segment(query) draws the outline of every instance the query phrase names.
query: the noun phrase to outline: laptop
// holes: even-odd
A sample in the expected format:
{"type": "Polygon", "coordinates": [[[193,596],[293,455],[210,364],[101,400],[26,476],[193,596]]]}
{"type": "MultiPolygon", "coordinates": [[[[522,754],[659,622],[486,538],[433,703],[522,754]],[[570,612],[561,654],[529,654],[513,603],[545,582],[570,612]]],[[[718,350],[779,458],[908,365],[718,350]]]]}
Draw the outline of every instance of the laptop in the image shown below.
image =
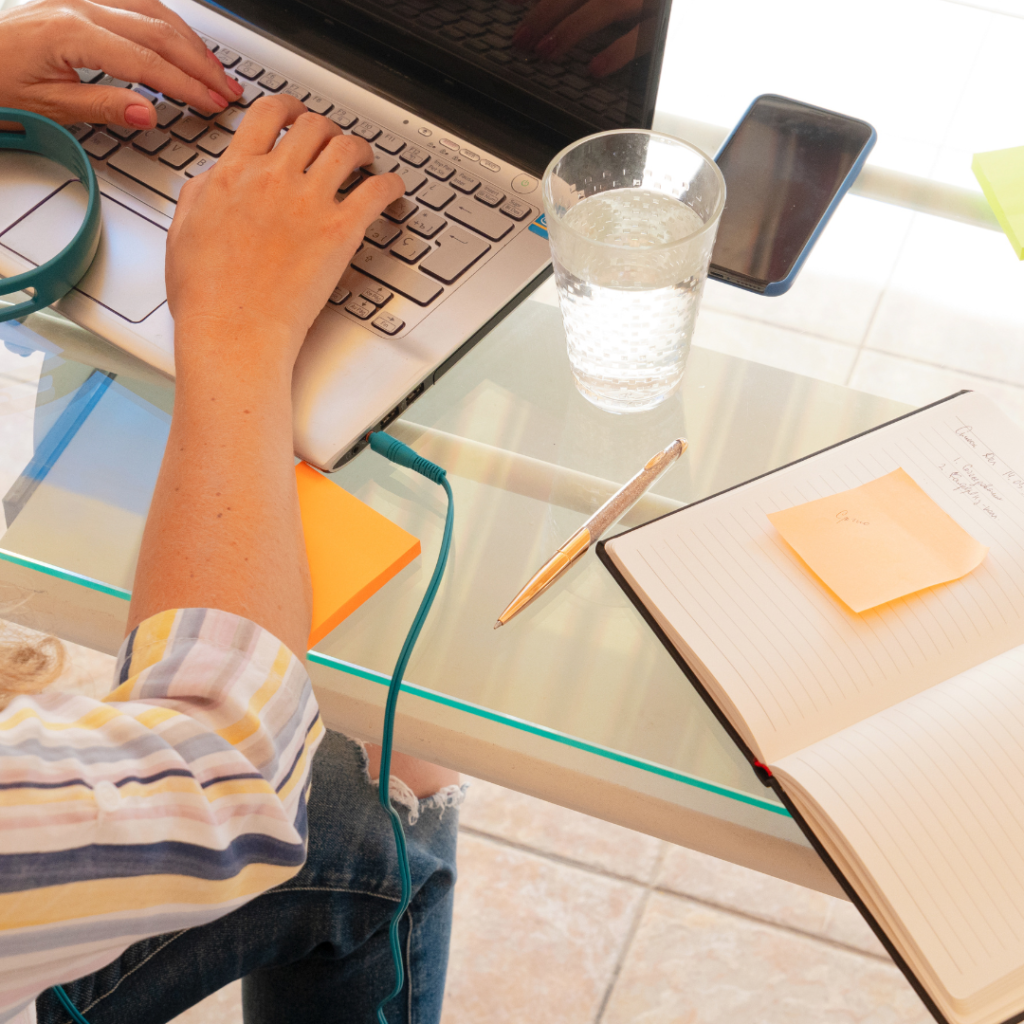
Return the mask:
{"type": "MultiPolygon", "coordinates": [[[[293,374],[295,454],[327,472],[336,469],[364,447],[368,432],[384,427],[439,378],[550,271],[550,256],[539,180],[550,157],[578,137],[620,127],[651,127],[671,0],[619,0],[623,14],[551,60],[520,51],[512,41],[530,5],[500,0],[230,0],[224,5],[168,0],[246,89],[221,115],[205,117],[171,98],[147,92],[157,105],[159,125],[146,133],[83,123],[71,127],[93,161],[103,197],[103,239],[95,262],[77,288],[56,305],[62,314],[169,375],[173,375],[173,323],[166,304],[163,266],[166,234],[181,186],[216,163],[252,102],[261,95],[287,92],[372,145],[376,161],[362,175],[396,170],[406,181],[406,193],[375,222],[306,339],[293,374]],[[622,67],[597,77],[603,54],[617,53],[622,67]]],[[[48,259],[70,239],[84,215],[84,188],[56,166],[24,152],[0,159],[0,275],[10,276],[48,259]]],[[[118,83],[100,69],[79,69],[82,79],[144,90],[143,84],[118,83]]],[[[362,180],[353,175],[338,198],[362,180]]]]}

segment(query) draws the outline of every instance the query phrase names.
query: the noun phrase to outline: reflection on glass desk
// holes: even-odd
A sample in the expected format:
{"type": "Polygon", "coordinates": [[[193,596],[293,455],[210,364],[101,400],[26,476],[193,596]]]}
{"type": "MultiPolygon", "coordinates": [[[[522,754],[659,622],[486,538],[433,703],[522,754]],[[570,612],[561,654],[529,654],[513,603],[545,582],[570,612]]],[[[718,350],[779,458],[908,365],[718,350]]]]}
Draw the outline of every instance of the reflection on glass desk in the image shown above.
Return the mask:
{"type": "MultiPolygon", "coordinates": [[[[496,616],[535,568],[649,457],[675,436],[689,437],[690,449],[622,524],[635,525],[902,414],[903,405],[705,350],[693,349],[681,392],[652,412],[618,417],[596,410],[572,386],[558,310],[527,300],[388,429],[448,470],[455,497],[455,534],[449,568],[407,673],[407,691],[399,705],[397,746],[412,753],[715,855],[834,893],[837,889],[784,810],[760,783],[690,685],[591,551],[557,586],[500,631],[492,629],[496,616]]],[[[0,597],[11,619],[111,652],[122,640],[135,559],[169,424],[173,385],[112,349],[47,327],[48,341],[30,328],[37,320],[0,329],[6,345],[42,362],[36,412],[12,428],[34,432],[31,461],[3,485],[6,532],[0,541],[0,597]]],[[[368,739],[378,736],[386,682],[436,557],[444,519],[444,496],[435,486],[365,450],[331,478],[422,540],[423,554],[330,634],[308,658],[327,724],[368,739]]]]}

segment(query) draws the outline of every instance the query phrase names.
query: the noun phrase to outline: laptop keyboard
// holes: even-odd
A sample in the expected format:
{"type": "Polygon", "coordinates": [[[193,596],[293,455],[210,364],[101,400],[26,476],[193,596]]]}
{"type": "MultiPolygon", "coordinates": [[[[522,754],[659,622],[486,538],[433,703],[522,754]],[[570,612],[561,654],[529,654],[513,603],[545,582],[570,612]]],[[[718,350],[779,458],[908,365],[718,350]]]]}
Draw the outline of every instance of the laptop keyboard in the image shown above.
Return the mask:
{"type": "MultiPolygon", "coordinates": [[[[374,163],[349,176],[337,196],[341,201],[369,175],[394,171],[404,179],[407,190],[367,229],[363,242],[328,302],[333,309],[385,336],[395,336],[414,325],[466,279],[466,274],[524,230],[540,212],[520,197],[490,184],[422,147],[396,129],[363,118],[352,106],[318,94],[210,38],[203,40],[245,88],[242,96],[219,114],[206,116],[173,99],[91,69],[77,69],[82,82],[131,87],[155,103],[158,127],[142,131],[98,124],[77,123],[69,128],[91,157],[99,175],[146,201],[147,193],[167,202],[151,202],[159,210],[177,202],[182,187],[191,178],[210,169],[225,152],[248,107],[265,93],[294,95],[312,112],[326,115],[343,129],[372,143],[374,163]]],[[[491,162],[480,158],[480,165],[491,170],[491,162]]]]}

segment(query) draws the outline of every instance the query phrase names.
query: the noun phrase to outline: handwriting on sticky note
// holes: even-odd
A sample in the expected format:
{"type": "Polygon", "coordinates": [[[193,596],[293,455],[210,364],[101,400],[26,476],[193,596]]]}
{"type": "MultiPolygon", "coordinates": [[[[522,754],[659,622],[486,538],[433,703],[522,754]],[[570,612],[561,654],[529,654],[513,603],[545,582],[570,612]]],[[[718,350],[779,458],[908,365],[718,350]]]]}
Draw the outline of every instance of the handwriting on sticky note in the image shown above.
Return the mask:
{"type": "Polygon", "coordinates": [[[854,612],[862,612],[921,590],[963,577],[978,566],[989,549],[975,540],[944,512],[903,469],[898,469],[863,486],[767,515],[777,530],[812,571],[854,612]]]}

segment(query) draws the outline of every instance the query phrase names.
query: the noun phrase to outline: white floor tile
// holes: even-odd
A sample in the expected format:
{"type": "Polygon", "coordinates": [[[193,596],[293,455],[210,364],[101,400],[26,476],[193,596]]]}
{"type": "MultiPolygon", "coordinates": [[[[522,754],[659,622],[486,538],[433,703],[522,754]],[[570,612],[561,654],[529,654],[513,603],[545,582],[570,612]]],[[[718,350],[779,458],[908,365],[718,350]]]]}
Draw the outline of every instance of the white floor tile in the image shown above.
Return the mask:
{"type": "Polygon", "coordinates": [[[857,355],[855,347],[805,335],[795,331],[718,311],[712,308],[702,308],[697,323],[693,341],[694,345],[834,383],[845,384],[857,355]]]}
{"type": "Polygon", "coordinates": [[[961,371],[930,366],[912,360],[865,350],[858,359],[850,381],[853,388],[916,405],[923,405],[949,395],[964,388],[973,389],[993,399],[1003,411],[1020,425],[1024,426],[1024,388],[996,382],[961,371]]]}
{"type": "Polygon", "coordinates": [[[1014,255],[1004,235],[933,216],[917,215],[865,343],[867,348],[914,357],[926,362],[1024,385],[1024,266],[1014,255]]]}

